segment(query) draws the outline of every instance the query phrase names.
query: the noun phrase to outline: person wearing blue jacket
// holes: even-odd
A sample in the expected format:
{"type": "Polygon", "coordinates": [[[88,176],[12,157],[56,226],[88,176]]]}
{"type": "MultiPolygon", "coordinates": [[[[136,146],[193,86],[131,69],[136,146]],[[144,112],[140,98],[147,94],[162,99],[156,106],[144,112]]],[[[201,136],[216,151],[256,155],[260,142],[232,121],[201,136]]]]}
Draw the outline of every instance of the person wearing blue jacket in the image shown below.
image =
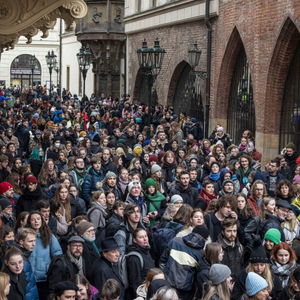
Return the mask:
{"type": "Polygon", "coordinates": [[[31,264],[33,272],[36,278],[37,286],[40,299],[47,299],[48,292],[47,273],[52,257],[62,254],[62,250],[60,245],[58,241],[55,236],[51,233],[50,229],[44,220],[40,212],[34,211],[29,214],[27,224],[28,227],[33,229],[37,233],[36,244],[34,249],[30,255],[29,260],[31,264]]]}
{"type": "Polygon", "coordinates": [[[36,243],[36,233],[33,229],[29,228],[20,228],[17,235],[17,239],[19,244],[20,249],[23,253],[24,261],[24,270],[26,278],[27,283],[26,288],[26,292],[25,299],[28,300],[39,300],[39,297],[35,277],[29,260],[28,259],[35,247],[36,243]]]}
{"type": "Polygon", "coordinates": [[[176,288],[180,297],[180,299],[185,300],[192,299],[195,292],[195,286],[194,279],[196,272],[198,262],[203,254],[203,249],[205,245],[204,232],[206,232],[205,237],[206,239],[208,236],[208,231],[205,225],[199,225],[194,228],[192,233],[186,236],[182,237],[175,237],[169,245],[170,253],[164,272],[168,281],[169,281],[172,287],[176,288]]]}
{"type": "Polygon", "coordinates": [[[102,180],[103,180],[104,176],[103,172],[101,168],[102,166],[100,157],[94,156],[91,160],[91,167],[88,171],[88,175],[86,176],[85,177],[81,187],[82,189],[81,195],[84,200],[86,204],[86,207],[89,207],[90,201],[90,200],[92,193],[98,190],[102,180]]]}

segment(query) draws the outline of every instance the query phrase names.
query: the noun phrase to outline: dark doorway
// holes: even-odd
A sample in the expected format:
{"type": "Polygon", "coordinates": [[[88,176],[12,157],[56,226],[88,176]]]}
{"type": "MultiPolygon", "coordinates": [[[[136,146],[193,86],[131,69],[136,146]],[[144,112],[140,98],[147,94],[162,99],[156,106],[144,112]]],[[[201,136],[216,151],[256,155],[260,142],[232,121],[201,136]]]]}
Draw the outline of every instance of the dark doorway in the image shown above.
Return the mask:
{"type": "Polygon", "coordinates": [[[28,54],[24,54],[16,57],[13,61],[11,65],[10,75],[11,77],[11,84],[16,85],[27,88],[33,84],[33,85],[40,84],[41,82],[41,66],[39,62],[36,58],[36,57],[28,54]],[[31,66],[31,60],[33,64],[31,66]]]}
{"type": "Polygon", "coordinates": [[[248,63],[244,47],[242,47],[237,58],[232,80],[230,96],[228,108],[228,131],[235,144],[239,144],[243,131],[247,129],[251,131],[255,136],[255,110],[253,98],[253,91],[250,70],[249,63],[248,63]]]}
{"type": "Polygon", "coordinates": [[[280,149],[284,148],[288,142],[292,142],[294,143],[298,152],[300,151],[300,44],[299,42],[296,52],[292,61],[290,65],[288,75],[286,80],[285,87],[284,97],[282,103],[282,108],[280,128],[280,149]]]}
{"type": "Polygon", "coordinates": [[[191,67],[187,62],[179,75],[175,90],[173,101],[174,112],[177,114],[184,112],[188,115],[192,117],[196,117],[200,122],[204,121],[203,109],[203,105],[201,95],[201,79],[195,75],[191,73],[191,67]]]}

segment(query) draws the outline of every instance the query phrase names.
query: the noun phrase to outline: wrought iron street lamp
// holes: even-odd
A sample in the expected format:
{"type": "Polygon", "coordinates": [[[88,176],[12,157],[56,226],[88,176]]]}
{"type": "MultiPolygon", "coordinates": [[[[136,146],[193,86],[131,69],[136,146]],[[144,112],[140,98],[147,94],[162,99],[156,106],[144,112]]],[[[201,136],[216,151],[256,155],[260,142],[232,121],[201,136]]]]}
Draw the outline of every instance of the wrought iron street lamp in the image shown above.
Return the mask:
{"type": "Polygon", "coordinates": [[[57,63],[56,57],[57,57],[54,53],[53,49],[52,51],[48,51],[48,54],[45,56],[48,68],[49,68],[50,80],[50,84],[49,95],[51,99],[52,91],[52,70],[56,67],[57,63]]]}
{"type": "Polygon", "coordinates": [[[155,40],[153,48],[148,48],[146,38],[143,42],[141,48],[137,49],[137,53],[138,57],[139,65],[142,71],[146,77],[148,82],[149,92],[148,99],[149,111],[151,115],[152,103],[152,88],[155,81],[158,75],[161,70],[163,59],[166,52],[163,48],[160,47],[160,43],[158,39],[155,40]]]}
{"type": "Polygon", "coordinates": [[[30,57],[29,62],[31,70],[31,85],[33,88],[33,84],[34,80],[33,82],[34,70],[36,62],[36,60],[35,55],[31,56],[30,57]]]}
{"type": "Polygon", "coordinates": [[[82,74],[83,78],[83,96],[85,96],[85,85],[87,73],[90,67],[90,65],[92,62],[93,56],[91,51],[89,47],[87,46],[82,46],[77,54],[77,59],[79,64],[80,70],[82,74]]]}
{"type": "MultiPolygon", "coordinates": [[[[192,82],[191,85],[194,89],[196,78],[198,77],[202,79],[202,80],[206,80],[207,78],[207,72],[202,70],[196,71],[195,69],[199,64],[200,59],[202,51],[198,48],[196,41],[188,51],[188,57],[189,63],[191,67],[190,77],[192,82]]],[[[204,114],[204,128],[205,136],[208,136],[209,116],[209,109],[210,109],[208,96],[206,99],[204,109],[205,109],[204,114]]]]}

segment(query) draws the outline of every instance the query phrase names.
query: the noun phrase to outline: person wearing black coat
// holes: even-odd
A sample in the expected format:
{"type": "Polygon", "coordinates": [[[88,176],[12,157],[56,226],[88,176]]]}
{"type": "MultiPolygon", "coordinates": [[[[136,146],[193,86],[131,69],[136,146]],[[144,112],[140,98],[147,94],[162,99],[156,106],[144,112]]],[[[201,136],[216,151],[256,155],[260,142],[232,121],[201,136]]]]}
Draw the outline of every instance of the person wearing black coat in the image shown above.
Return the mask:
{"type": "Polygon", "coordinates": [[[85,265],[83,257],[82,257],[84,241],[81,237],[77,236],[72,236],[68,241],[67,252],[61,255],[55,256],[52,260],[48,270],[48,274],[47,278],[49,286],[49,291],[52,292],[54,291],[53,288],[55,285],[57,283],[64,280],[71,280],[71,278],[77,274],[84,275],[85,271],[85,265]]]}
{"type": "Polygon", "coordinates": [[[121,295],[122,295],[120,299],[123,299],[124,291],[125,287],[123,281],[120,271],[118,263],[120,257],[120,253],[116,241],[112,238],[107,238],[101,242],[101,257],[95,260],[91,268],[90,277],[88,278],[91,284],[96,287],[100,291],[101,291],[105,282],[109,279],[114,279],[120,284],[121,288],[121,295]]]}
{"type": "Polygon", "coordinates": [[[233,288],[231,296],[231,300],[238,300],[242,299],[242,297],[246,292],[246,278],[249,272],[254,272],[266,279],[269,285],[269,287],[272,286],[272,289],[270,293],[273,299],[277,300],[279,296],[282,291],[280,279],[272,273],[270,266],[270,262],[263,246],[259,246],[258,248],[254,249],[250,256],[249,262],[250,262],[246,269],[242,270],[237,277],[233,288]]]}
{"type": "Polygon", "coordinates": [[[127,262],[128,282],[129,286],[128,287],[128,295],[129,299],[133,299],[137,296],[136,293],[137,288],[143,283],[146,277],[148,271],[155,266],[154,260],[151,256],[148,236],[146,230],[140,228],[133,231],[133,244],[127,248],[127,255],[131,253],[131,255],[127,257],[127,262]],[[138,253],[140,255],[134,255],[134,253],[138,253]]]}
{"type": "Polygon", "coordinates": [[[205,209],[206,207],[204,201],[200,199],[197,189],[192,187],[189,183],[190,181],[190,176],[188,172],[183,170],[180,174],[179,179],[179,183],[176,184],[174,188],[171,188],[169,196],[171,197],[176,194],[181,196],[183,198],[183,202],[188,204],[190,205],[194,208],[200,208],[205,209]]]}
{"type": "Polygon", "coordinates": [[[113,213],[111,217],[106,221],[106,226],[105,231],[106,237],[112,237],[120,228],[123,223],[124,225],[124,216],[123,218],[125,205],[123,202],[119,201],[118,202],[117,204],[116,202],[113,208],[113,213]]]}
{"type": "Polygon", "coordinates": [[[25,273],[23,269],[23,259],[21,250],[20,250],[15,247],[11,247],[10,249],[6,251],[4,259],[4,266],[2,267],[2,271],[10,276],[10,291],[8,296],[8,300],[25,300],[27,282],[25,273]]]}
{"type": "Polygon", "coordinates": [[[36,206],[39,200],[41,200],[46,199],[46,198],[40,186],[36,177],[31,175],[32,176],[29,176],[25,179],[26,187],[23,191],[23,193],[17,203],[16,208],[16,213],[18,216],[20,212],[25,211],[32,212],[30,211],[36,210],[36,206]]]}

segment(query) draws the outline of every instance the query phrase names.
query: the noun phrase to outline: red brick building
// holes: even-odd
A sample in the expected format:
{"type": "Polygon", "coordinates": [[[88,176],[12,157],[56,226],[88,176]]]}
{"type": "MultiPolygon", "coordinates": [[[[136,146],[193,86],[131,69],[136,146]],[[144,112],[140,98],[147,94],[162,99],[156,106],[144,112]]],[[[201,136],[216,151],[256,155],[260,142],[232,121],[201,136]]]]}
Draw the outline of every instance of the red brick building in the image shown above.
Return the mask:
{"type": "MultiPolygon", "coordinates": [[[[222,0],[218,1],[210,1],[210,20],[212,24],[212,49],[210,93],[210,115],[209,122],[211,130],[217,123],[222,124],[238,144],[242,129],[250,129],[255,133],[256,145],[266,158],[272,158],[288,142],[293,141],[300,152],[300,1],[296,0],[246,0],[222,0]]],[[[203,10],[199,9],[199,15],[170,23],[151,22],[146,26],[130,27],[127,33],[128,37],[128,90],[133,96],[135,100],[141,101],[141,93],[143,82],[137,60],[134,53],[144,38],[152,42],[157,36],[161,42],[161,46],[166,49],[167,53],[164,59],[162,70],[157,79],[156,90],[158,101],[163,104],[174,105],[179,113],[184,107],[188,113],[193,112],[197,103],[201,105],[205,104],[205,82],[200,83],[201,89],[200,98],[187,100],[183,97],[183,101],[179,105],[181,97],[185,79],[188,73],[188,66],[187,51],[193,41],[197,41],[202,54],[198,70],[206,70],[207,29],[205,25],[203,10]]],[[[193,5],[205,5],[205,1],[166,1],[164,5],[146,9],[142,12],[136,12],[125,18],[125,28],[139,18],[145,22],[151,15],[160,17],[164,8],[166,13],[173,14],[174,10],[187,9],[193,5]]],[[[196,6],[191,10],[196,12],[196,6]]]]}

